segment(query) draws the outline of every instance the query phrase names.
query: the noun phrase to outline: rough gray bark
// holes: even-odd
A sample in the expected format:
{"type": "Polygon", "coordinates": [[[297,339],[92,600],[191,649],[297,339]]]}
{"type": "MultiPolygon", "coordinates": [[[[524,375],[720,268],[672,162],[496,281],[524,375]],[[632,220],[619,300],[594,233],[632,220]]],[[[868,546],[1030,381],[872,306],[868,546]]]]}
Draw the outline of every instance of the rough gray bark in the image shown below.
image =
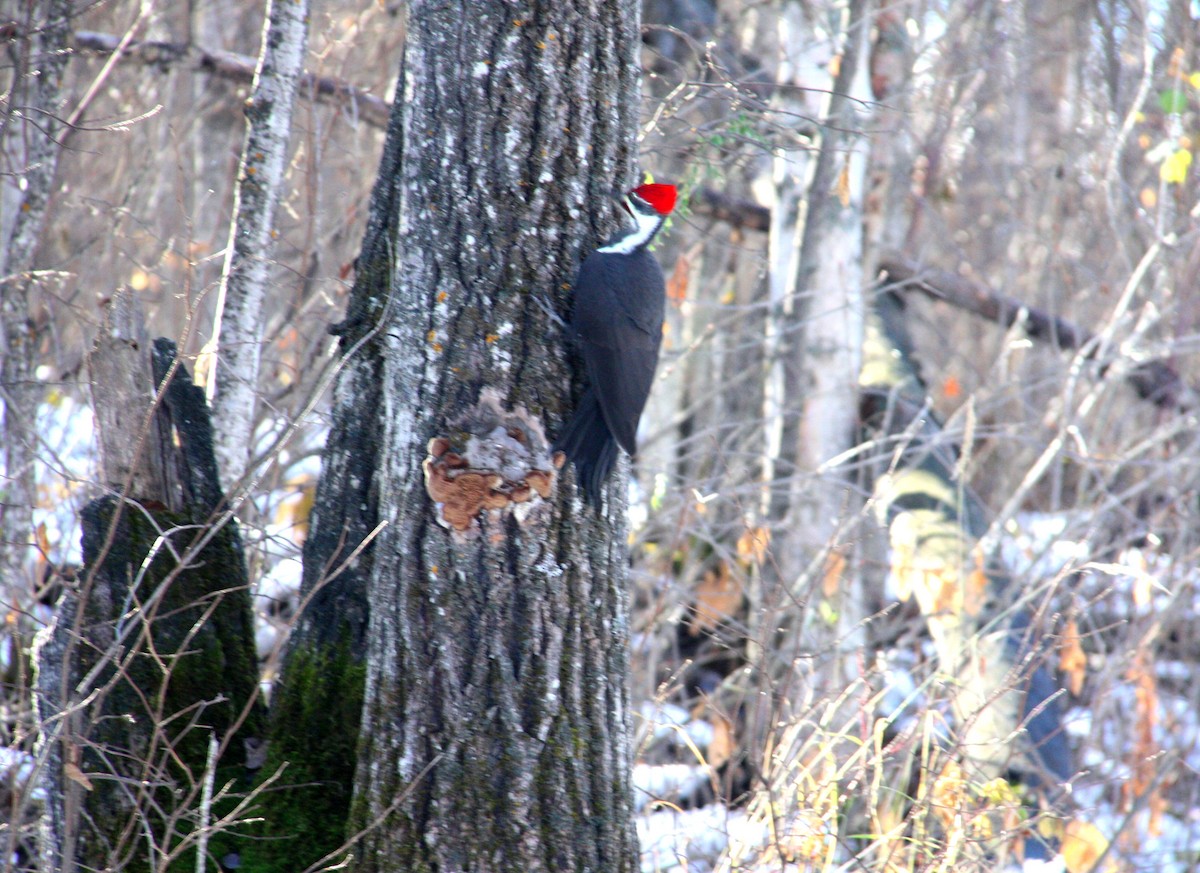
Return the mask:
{"type": "Polygon", "coordinates": [[[373,564],[365,707],[356,791],[356,826],[367,827],[357,870],[629,870],[637,868],[629,786],[628,637],[622,485],[610,486],[604,516],[596,517],[560,483],[554,499],[515,503],[550,468],[542,422],[560,420],[568,409],[563,339],[548,322],[537,299],[562,301],[583,249],[611,227],[613,184],[629,184],[637,106],[638,9],[634,2],[525,3],[519,10],[485,2],[409,3],[401,107],[392,289],[383,321],[382,395],[385,421],[377,474],[383,530],[373,564]],[[475,473],[488,484],[480,502],[468,493],[475,473]]]}
{"type": "Polygon", "coordinates": [[[372,572],[379,521],[378,489],[375,479],[383,427],[381,321],[394,267],[397,185],[400,167],[399,111],[392,118],[368,213],[368,220],[346,318],[330,330],[340,338],[341,369],[333,390],[330,428],[304,546],[300,612],[289,636],[282,670],[272,692],[269,756],[265,772],[287,765],[282,789],[264,797],[265,832],[273,841],[247,847],[251,869],[284,873],[302,869],[340,848],[345,841],[357,761],[357,743],[361,721],[369,609],[367,586],[372,572]]]}
{"type": "Polygon", "coordinates": [[[209,385],[218,440],[216,447],[218,464],[227,490],[243,476],[253,446],[264,318],[262,309],[271,275],[275,212],[284,187],[297,85],[305,60],[309,5],[307,0],[269,0],[252,95],[246,105],[247,131],[234,194],[234,214],[221,280],[213,339],[218,354],[209,385]]]}

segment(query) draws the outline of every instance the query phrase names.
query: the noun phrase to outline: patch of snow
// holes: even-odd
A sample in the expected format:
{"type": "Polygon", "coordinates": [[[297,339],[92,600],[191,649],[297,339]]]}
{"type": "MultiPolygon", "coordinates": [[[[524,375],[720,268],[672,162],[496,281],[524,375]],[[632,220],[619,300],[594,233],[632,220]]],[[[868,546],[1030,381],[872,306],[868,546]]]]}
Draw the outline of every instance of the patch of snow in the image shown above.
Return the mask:
{"type": "Polygon", "coordinates": [[[1001,538],[1000,551],[1003,562],[1015,575],[1035,579],[1051,579],[1085,562],[1092,546],[1086,541],[1063,538],[1067,531],[1069,519],[1065,514],[1026,512],[1019,513],[1013,523],[1009,524],[1008,535],[1001,538]]]}
{"type": "Polygon", "coordinates": [[[1026,859],[1022,865],[1013,869],[1024,873],[1065,873],[1066,869],[1065,859],[1061,855],[1057,855],[1053,858],[1049,859],[1026,859]]]}
{"type": "MultiPolygon", "coordinates": [[[[661,808],[647,815],[637,816],[636,824],[641,852],[641,873],[710,873],[733,835],[746,831],[756,832],[763,829],[748,824],[744,813],[731,811],[721,805],[713,805],[693,810],[661,808]]],[[[765,841],[765,830],[755,842],[765,841]]]]}
{"type": "Polygon", "coordinates": [[[700,765],[677,764],[657,765],[636,764],[633,769],[634,806],[636,811],[640,811],[657,801],[664,801],[669,805],[681,798],[687,798],[713,779],[713,771],[711,767],[700,765]]]}
{"type": "MultiPolygon", "coordinates": [[[[0,747],[0,785],[14,793],[21,791],[34,773],[36,766],[36,759],[29,754],[10,747],[0,747]]],[[[31,797],[38,800],[45,800],[44,791],[38,787],[31,792],[31,797]]]]}
{"type": "Polygon", "coordinates": [[[644,701],[639,708],[639,714],[645,727],[638,732],[649,731],[652,744],[663,742],[678,746],[686,747],[690,744],[701,750],[706,749],[712,742],[714,733],[712,725],[702,720],[693,720],[687,710],[680,706],[664,702],[644,701]]]}

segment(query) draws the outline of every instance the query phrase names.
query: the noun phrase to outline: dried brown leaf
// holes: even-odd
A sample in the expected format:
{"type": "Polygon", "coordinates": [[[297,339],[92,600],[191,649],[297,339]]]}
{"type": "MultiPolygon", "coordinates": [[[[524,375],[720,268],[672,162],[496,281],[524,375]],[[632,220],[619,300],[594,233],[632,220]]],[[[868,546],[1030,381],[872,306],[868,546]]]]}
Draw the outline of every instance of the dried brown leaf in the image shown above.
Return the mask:
{"type": "Polygon", "coordinates": [[[1059,645],[1059,668],[1066,676],[1069,689],[1072,695],[1078,697],[1081,693],[1086,672],[1087,658],[1082,647],[1076,620],[1073,618],[1068,620],[1064,628],[1059,645]]]}
{"type": "Polygon", "coordinates": [[[740,581],[734,577],[727,563],[721,562],[716,569],[707,571],[696,589],[692,613],[687,625],[688,633],[695,637],[705,630],[712,630],[736,614],[740,609],[743,598],[743,590],[740,581]]]}

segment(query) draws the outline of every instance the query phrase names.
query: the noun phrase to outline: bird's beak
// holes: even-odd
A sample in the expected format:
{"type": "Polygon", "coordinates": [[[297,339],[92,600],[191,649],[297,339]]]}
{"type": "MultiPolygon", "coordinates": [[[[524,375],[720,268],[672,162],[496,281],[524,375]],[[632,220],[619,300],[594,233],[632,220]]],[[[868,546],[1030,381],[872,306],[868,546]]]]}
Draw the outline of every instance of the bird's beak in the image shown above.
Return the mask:
{"type": "Polygon", "coordinates": [[[631,199],[627,196],[623,196],[619,201],[622,208],[631,215],[635,215],[631,199]]]}

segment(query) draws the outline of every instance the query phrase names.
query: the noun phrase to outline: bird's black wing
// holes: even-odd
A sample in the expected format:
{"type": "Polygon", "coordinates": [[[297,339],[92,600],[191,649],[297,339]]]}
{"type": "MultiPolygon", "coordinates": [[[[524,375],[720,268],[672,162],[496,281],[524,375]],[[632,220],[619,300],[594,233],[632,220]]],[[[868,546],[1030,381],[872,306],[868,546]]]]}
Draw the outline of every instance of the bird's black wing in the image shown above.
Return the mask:
{"type": "Polygon", "coordinates": [[[588,259],[598,259],[591,269],[582,270],[580,275],[589,277],[575,289],[576,304],[573,322],[589,377],[605,421],[619,445],[632,455],[636,453],[636,430],[652,384],[660,348],[665,304],[665,285],[660,268],[651,255],[643,250],[627,256],[594,252],[588,259]]]}
{"type": "Polygon", "coordinates": [[[603,417],[617,443],[631,455],[636,454],[636,431],[652,384],[658,353],[658,348],[627,348],[616,349],[583,341],[582,350],[590,381],[598,400],[603,417]]]}

